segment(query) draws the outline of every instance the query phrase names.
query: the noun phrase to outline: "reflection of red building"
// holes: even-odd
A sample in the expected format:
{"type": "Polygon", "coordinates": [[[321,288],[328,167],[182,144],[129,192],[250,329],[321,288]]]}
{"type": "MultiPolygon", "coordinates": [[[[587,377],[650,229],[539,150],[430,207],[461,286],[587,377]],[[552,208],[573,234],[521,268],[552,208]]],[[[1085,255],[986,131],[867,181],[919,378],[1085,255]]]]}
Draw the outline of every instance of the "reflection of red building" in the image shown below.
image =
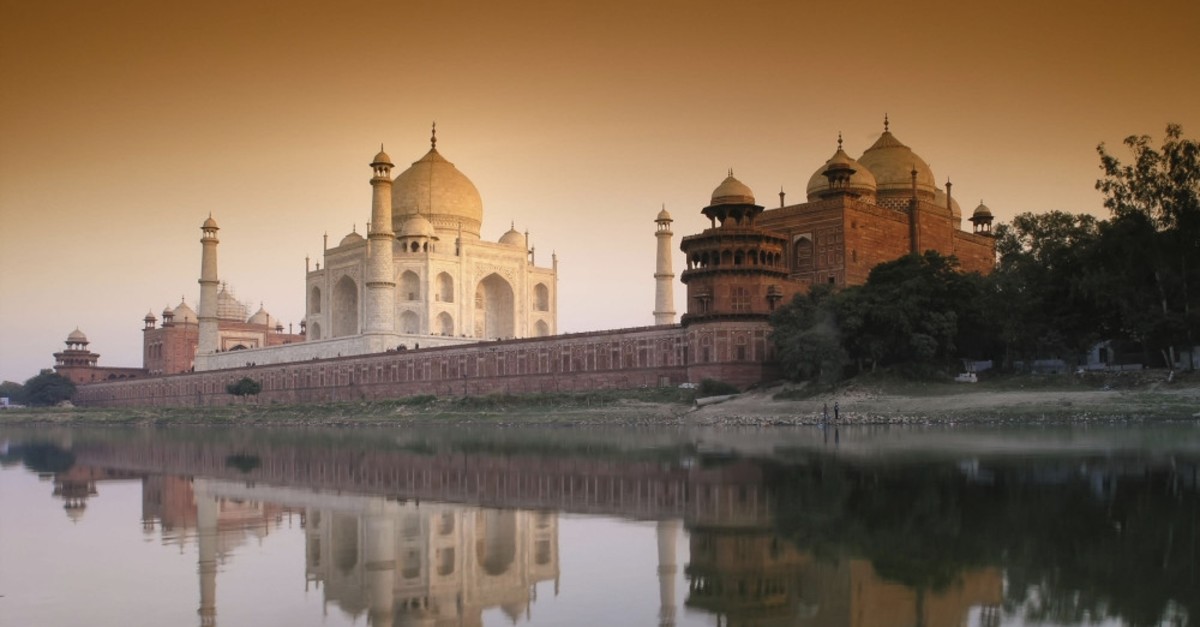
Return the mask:
{"type": "Polygon", "coordinates": [[[691,561],[685,570],[690,583],[687,605],[719,615],[728,627],[786,625],[813,627],[956,627],[966,624],[970,608],[983,606],[986,621],[998,620],[1004,581],[1000,570],[989,568],[963,571],[946,589],[920,590],[881,578],[869,560],[845,556],[819,557],[800,550],[766,530],[744,529],[693,529],[691,536],[691,561]]]}

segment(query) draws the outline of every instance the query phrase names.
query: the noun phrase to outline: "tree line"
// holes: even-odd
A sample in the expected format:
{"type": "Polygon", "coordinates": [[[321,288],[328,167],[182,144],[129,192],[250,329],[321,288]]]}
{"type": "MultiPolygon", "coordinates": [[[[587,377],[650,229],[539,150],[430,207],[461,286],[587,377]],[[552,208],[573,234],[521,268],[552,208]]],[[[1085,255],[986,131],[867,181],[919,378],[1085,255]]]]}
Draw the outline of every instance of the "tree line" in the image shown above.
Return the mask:
{"type": "Polygon", "coordinates": [[[876,266],[865,284],[835,291],[819,285],[772,314],[773,338],[783,372],[790,378],[833,382],[849,374],[893,366],[923,373],[955,367],[958,358],[990,359],[1007,368],[1041,358],[1061,358],[1071,365],[1100,341],[1129,349],[1138,363],[1195,368],[1192,348],[1200,342],[1200,142],[1184,138],[1180,125],[1170,124],[1161,147],[1155,148],[1148,136],[1131,136],[1123,141],[1132,156],[1127,163],[1116,157],[1102,144],[1097,148],[1103,175],[1096,184],[1110,213],[1109,219],[1063,212],[1023,213],[995,229],[997,265],[988,276],[959,273],[956,259],[930,251],[876,266]]]}

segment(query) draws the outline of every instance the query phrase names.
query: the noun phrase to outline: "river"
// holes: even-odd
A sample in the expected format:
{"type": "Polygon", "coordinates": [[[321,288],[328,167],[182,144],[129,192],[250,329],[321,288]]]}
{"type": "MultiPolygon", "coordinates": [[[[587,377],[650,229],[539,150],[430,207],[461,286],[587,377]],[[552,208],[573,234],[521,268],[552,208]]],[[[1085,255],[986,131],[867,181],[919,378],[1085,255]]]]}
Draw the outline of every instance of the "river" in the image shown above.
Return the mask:
{"type": "Polygon", "coordinates": [[[740,430],[561,428],[282,429],[216,428],[0,428],[0,626],[318,625],[422,626],[563,625],[941,627],[1043,624],[1194,625],[1200,620],[1200,425],[1179,423],[1074,427],[785,428],[740,430]]]}

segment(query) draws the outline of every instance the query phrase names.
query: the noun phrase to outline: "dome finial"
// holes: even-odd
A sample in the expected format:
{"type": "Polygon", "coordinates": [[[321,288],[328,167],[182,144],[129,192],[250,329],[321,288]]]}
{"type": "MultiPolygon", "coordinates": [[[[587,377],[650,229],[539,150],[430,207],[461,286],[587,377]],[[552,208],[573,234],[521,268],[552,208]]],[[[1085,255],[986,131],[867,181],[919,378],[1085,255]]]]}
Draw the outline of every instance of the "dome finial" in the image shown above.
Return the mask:
{"type": "Polygon", "coordinates": [[[733,177],[733,170],[730,166],[730,168],[728,168],[728,175],[729,177],[733,177]]]}
{"type": "Polygon", "coordinates": [[[889,132],[889,120],[888,115],[885,111],[884,122],[884,132],[889,132]]]}
{"type": "Polygon", "coordinates": [[[842,150],[843,146],[843,140],[842,133],[840,130],[838,133],[838,137],[837,142],[839,151],[842,150]]]}
{"type": "Polygon", "coordinates": [[[436,137],[436,121],[432,122],[431,141],[431,148],[436,149],[437,138],[436,137]]]}

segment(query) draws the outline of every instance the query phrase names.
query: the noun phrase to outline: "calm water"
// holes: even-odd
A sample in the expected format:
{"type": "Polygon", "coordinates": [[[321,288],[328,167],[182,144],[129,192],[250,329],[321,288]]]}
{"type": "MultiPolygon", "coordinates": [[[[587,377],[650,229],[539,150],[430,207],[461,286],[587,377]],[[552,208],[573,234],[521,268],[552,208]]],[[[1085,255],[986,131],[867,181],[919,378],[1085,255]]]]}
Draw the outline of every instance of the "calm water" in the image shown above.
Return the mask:
{"type": "Polygon", "coordinates": [[[535,429],[378,430],[76,429],[0,430],[0,626],[250,625],[779,625],[879,627],[1051,624],[1195,625],[1200,619],[1200,425],[1102,428],[782,430],[728,431],[535,429]]]}

